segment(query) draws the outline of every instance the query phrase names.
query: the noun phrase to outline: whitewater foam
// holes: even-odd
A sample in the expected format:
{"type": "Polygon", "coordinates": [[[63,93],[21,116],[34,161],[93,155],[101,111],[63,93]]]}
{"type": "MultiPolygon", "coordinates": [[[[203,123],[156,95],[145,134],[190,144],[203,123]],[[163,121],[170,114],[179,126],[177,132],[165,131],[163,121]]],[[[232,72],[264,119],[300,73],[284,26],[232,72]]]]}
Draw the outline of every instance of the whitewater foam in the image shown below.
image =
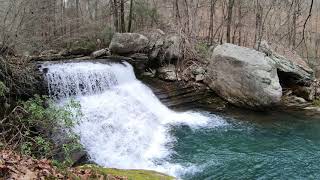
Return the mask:
{"type": "Polygon", "coordinates": [[[170,174],[176,176],[186,171],[196,171],[196,167],[190,166],[189,168],[176,164],[172,164],[164,160],[172,154],[172,149],[167,145],[175,141],[174,137],[170,135],[170,125],[184,124],[194,128],[225,125],[225,121],[214,116],[204,115],[197,112],[184,112],[178,113],[169,109],[160,102],[150,89],[135,78],[132,66],[127,63],[113,65],[86,62],[84,63],[73,63],[46,65],[43,67],[48,69],[46,76],[51,97],[61,102],[71,97],[79,101],[83,115],[81,122],[74,130],[80,135],[81,141],[93,161],[102,166],[126,169],[151,169],[170,174]]]}

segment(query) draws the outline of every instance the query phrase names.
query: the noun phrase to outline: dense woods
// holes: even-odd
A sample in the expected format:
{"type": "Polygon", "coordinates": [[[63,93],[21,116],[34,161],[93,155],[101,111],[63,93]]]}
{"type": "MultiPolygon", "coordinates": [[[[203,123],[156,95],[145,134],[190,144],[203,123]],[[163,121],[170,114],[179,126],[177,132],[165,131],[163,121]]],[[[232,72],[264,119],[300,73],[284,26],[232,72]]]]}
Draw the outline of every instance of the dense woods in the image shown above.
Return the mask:
{"type": "Polygon", "coordinates": [[[231,0],[136,0],[37,0],[1,0],[1,41],[3,45],[13,46],[22,53],[32,53],[47,49],[71,45],[73,43],[85,43],[92,46],[100,46],[109,42],[113,32],[135,32],[153,28],[181,32],[188,35],[191,39],[200,41],[209,45],[216,43],[229,42],[243,46],[252,47],[259,46],[260,42],[264,40],[297,51],[304,57],[314,61],[319,55],[319,45],[320,41],[319,28],[320,19],[319,10],[320,2],[315,0],[231,0]]]}

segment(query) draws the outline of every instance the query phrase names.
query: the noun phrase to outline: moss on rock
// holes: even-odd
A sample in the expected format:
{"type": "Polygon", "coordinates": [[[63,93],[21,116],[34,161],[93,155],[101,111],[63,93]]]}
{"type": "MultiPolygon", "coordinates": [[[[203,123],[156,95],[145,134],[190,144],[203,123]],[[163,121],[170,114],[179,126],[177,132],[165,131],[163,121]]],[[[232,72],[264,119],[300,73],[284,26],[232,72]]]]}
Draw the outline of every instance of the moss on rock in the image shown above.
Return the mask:
{"type": "Polygon", "coordinates": [[[127,177],[128,179],[129,180],[174,180],[175,178],[159,172],[148,170],[125,170],[110,168],[104,168],[99,166],[93,165],[85,165],[78,168],[83,169],[87,169],[95,171],[97,174],[106,175],[110,175],[123,177],[127,177]]]}

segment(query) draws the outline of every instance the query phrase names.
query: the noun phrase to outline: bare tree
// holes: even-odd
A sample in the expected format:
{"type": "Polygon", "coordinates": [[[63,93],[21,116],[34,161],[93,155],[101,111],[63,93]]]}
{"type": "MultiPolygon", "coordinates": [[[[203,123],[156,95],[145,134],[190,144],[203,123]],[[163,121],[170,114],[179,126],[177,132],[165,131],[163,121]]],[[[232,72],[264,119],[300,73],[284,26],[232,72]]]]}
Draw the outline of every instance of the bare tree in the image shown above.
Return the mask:
{"type": "Polygon", "coordinates": [[[234,1],[235,0],[229,0],[228,2],[228,6],[227,21],[227,43],[231,43],[231,26],[233,13],[234,1]]]}

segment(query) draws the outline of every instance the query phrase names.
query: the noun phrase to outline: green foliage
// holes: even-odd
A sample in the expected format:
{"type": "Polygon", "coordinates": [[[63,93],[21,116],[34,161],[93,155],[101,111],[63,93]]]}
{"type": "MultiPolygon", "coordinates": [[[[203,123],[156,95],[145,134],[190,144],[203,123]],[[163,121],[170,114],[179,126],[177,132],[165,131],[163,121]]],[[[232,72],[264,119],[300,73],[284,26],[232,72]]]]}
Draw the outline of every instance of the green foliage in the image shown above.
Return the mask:
{"type": "Polygon", "coordinates": [[[79,150],[82,148],[79,142],[79,137],[72,132],[72,128],[77,124],[82,115],[80,109],[80,105],[77,101],[72,100],[66,105],[62,107],[57,106],[49,99],[45,96],[41,97],[36,95],[35,97],[27,101],[22,103],[23,108],[28,112],[28,115],[23,118],[22,119],[23,126],[27,128],[22,132],[23,134],[23,140],[20,146],[20,150],[22,154],[30,155],[36,158],[53,158],[57,150],[57,145],[53,141],[51,136],[63,132],[66,134],[67,143],[61,146],[63,154],[65,160],[61,163],[65,166],[69,166],[73,163],[71,159],[71,153],[79,150]]]}
{"type": "Polygon", "coordinates": [[[2,97],[6,95],[6,92],[7,94],[9,90],[4,83],[0,81],[0,97],[2,97]]]}
{"type": "Polygon", "coordinates": [[[127,177],[128,179],[129,180],[171,180],[175,179],[175,178],[162,173],[159,173],[155,171],[147,170],[124,170],[118,169],[104,168],[94,165],[86,165],[79,168],[84,169],[88,169],[92,170],[98,174],[104,175],[108,175],[109,174],[114,176],[127,177]]]}
{"type": "Polygon", "coordinates": [[[313,103],[314,106],[320,107],[320,100],[318,99],[316,100],[314,100],[313,103]]]}
{"type": "Polygon", "coordinates": [[[209,54],[209,46],[205,43],[200,42],[196,44],[195,48],[197,52],[200,56],[204,58],[208,56],[209,54]]]}

